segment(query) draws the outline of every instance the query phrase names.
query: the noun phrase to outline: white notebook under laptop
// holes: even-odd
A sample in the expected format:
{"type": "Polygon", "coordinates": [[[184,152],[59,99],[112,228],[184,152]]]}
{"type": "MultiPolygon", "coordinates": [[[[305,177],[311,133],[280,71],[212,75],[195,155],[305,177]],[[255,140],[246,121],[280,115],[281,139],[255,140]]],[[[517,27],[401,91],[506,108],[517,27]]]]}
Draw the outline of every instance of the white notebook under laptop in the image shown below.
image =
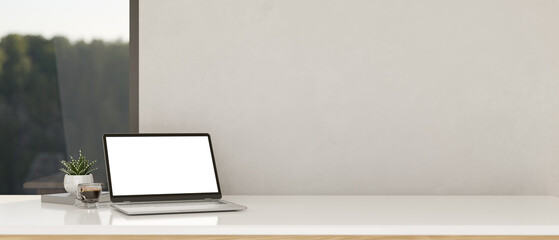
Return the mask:
{"type": "Polygon", "coordinates": [[[210,136],[206,133],[189,134],[103,134],[108,183],[113,207],[128,215],[194,212],[232,211],[247,209],[244,206],[221,200],[221,193],[210,136]]]}

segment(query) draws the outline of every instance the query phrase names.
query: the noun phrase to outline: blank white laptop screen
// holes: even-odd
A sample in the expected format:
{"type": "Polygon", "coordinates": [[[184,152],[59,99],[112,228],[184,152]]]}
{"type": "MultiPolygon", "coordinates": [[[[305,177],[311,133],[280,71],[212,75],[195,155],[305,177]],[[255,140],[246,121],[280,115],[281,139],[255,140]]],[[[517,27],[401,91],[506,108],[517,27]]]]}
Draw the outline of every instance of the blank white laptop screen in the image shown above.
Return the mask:
{"type": "Polygon", "coordinates": [[[217,193],[218,189],[208,136],[171,136],[113,137],[107,136],[106,142],[110,173],[113,196],[146,195],[175,194],[202,193],[217,193]]]}

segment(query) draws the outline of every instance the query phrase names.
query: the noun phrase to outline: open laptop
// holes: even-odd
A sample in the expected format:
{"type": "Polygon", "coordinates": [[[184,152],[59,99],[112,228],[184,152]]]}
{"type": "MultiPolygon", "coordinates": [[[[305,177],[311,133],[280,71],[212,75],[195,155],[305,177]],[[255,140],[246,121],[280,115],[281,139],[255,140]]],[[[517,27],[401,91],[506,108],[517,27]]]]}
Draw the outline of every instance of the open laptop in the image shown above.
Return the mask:
{"type": "Polygon", "coordinates": [[[110,198],[114,208],[128,215],[174,213],[227,211],[244,210],[244,206],[221,200],[221,193],[210,136],[206,133],[183,133],[179,134],[104,134],[103,137],[110,198]]]}

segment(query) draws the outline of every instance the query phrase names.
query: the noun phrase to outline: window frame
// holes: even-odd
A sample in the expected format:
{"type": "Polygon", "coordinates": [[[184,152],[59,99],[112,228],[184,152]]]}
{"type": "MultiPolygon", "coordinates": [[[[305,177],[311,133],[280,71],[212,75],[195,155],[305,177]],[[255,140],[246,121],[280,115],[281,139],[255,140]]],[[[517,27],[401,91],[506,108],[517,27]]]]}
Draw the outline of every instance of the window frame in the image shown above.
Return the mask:
{"type": "Polygon", "coordinates": [[[134,133],[139,133],[139,0],[129,0],[129,70],[129,132],[134,133]]]}

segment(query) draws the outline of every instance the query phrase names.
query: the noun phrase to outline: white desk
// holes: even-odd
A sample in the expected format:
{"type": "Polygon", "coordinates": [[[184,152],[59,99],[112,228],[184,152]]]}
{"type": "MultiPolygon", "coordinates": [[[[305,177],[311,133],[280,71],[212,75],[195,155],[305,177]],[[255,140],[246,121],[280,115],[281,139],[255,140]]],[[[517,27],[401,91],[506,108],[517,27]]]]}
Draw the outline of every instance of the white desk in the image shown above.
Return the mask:
{"type": "Polygon", "coordinates": [[[225,196],[224,199],[248,206],[248,210],[239,212],[204,213],[138,216],[127,216],[111,208],[106,204],[95,210],[80,209],[67,205],[40,203],[40,196],[0,196],[0,235],[269,235],[463,235],[559,235],[559,198],[550,196],[225,196]]]}

